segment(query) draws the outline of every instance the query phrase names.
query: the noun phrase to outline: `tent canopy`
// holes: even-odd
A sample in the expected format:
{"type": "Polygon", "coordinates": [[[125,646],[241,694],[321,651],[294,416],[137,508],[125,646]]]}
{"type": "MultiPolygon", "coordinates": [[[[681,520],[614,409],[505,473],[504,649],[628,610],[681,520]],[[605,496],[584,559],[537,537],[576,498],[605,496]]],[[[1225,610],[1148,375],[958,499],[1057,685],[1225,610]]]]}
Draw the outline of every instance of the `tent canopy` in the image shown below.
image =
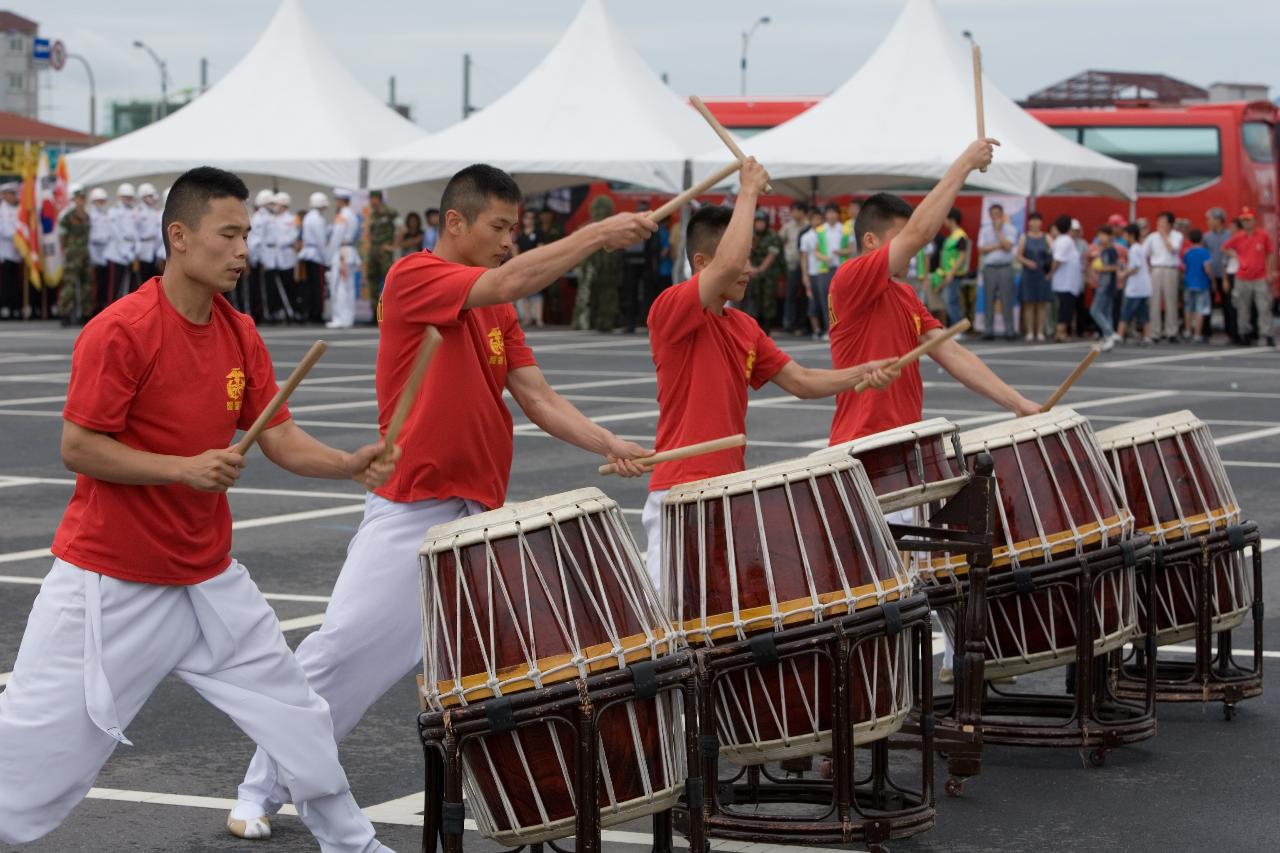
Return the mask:
{"type": "Polygon", "coordinates": [[[254,47],[226,76],[193,102],[156,123],[67,157],[71,178],[85,184],[176,174],[203,164],[232,170],[251,180],[256,177],[287,179],[281,182],[299,189],[305,186],[362,186],[362,162],[381,150],[425,137],[425,132],[382,103],[347,72],[336,55],[303,14],[300,0],[284,0],[254,47]]]}
{"type": "MultiPolygon", "coordinates": [[[[775,184],[808,195],[815,177],[820,194],[837,194],[912,186],[937,180],[977,134],[971,50],[964,38],[941,17],[933,0],[910,0],[879,48],[853,76],[820,103],[786,123],[750,139],[746,149],[766,166],[775,184]]],[[[1136,197],[1137,168],[1094,152],[1066,139],[1034,118],[983,78],[986,134],[1002,142],[987,173],[972,173],[967,184],[976,189],[1025,196],[1038,195],[1057,188],[1122,198],[1136,197]]],[[[695,174],[703,177],[720,165],[720,152],[711,148],[696,161],[695,174]]]]}
{"type": "MultiPolygon", "coordinates": [[[[545,58],[521,82],[489,106],[430,137],[372,158],[370,185],[388,187],[427,182],[440,187],[457,171],[476,162],[487,163],[510,172],[528,193],[600,179],[623,182],[674,193],[682,189],[686,161],[720,143],[701,117],[657,77],[606,12],[603,0],[586,0],[574,21],[545,58]]],[[[729,159],[722,147],[721,165],[729,159]]]]}

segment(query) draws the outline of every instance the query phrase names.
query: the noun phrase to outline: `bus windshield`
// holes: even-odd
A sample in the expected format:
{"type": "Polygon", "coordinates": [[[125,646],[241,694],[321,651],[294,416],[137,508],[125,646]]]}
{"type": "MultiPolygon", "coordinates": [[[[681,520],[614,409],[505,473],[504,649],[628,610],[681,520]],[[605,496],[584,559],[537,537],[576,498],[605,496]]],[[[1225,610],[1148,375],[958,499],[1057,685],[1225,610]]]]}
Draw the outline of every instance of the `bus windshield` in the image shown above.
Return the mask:
{"type": "Polygon", "coordinates": [[[1242,136],[1245,149],[1252,162],[1265,164],[1273,162],[1272,127],[1264,121],[1245,122],[1242,127],[1242,136]]]}
{"type": "Polygon", "coordinates": [[[1218,128],[1205,126],[1123,127],[1094,126],[1090,127],[1054,127],[1060,134],[1102,154],[1136,165],[1139,171],[1137,188],[1140,193],[1173,193],[1193,190],[1220,178],[1222,174],[1221,146],[1218,128]]]}

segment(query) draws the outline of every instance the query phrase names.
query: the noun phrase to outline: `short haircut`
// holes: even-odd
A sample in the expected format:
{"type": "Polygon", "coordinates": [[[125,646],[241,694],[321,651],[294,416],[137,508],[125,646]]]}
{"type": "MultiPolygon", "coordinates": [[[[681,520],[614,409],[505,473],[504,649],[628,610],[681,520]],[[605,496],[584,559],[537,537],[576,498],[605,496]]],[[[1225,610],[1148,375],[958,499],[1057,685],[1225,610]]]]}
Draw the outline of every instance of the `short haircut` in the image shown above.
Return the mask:
{"type": "Polygon", "coordinates": [[[1172,226],[1176,221],[1176,215],[1170,211],[1161,211],[1157,217],[1157,221],[1164,219],[1172,226]]]}
{"type": "Polygon", "coordinates": [[[162,236],[166,255],[172,254],[167,230],[171,223],[180,222],[196,230],[211,201],[223,198],[234,198],[242,202],[248,201],[249,191],[243,180],[234,173],[209,166],[200,166],[187,171],[176,180],[169,192],[162,216],[162,236]]]}
{"type": "Polygon", "coordinates": [[[1103,225],[1098,228],[1096,233],[1100,235],[1112,236],[1114,232],[1109,225],[1103,225]]]}
{"type": "Polygon", "coordinates": [[[500,169],[484,164],[473,164],[456,173],[447,184],[441,200],[441,209],[445,211],[453,210],[458,212],[468,224],[474,223],[477,217],[494,201],[508,202],[518,205],[522,199],[520,189],[512,177],[500,169]]]}
{"type": "Polygon", "coordinates": [[[1069,214],[1060,214],[1054,221],[1054,227],[1062,234],[1066,234],[1071,230],[1072,218],[1069,214]]]}
{"type": "Polygon", "coordinates": [[[988,211],[991,212],[998,210],[1003,213],[1004,209],[1002,205],[997,203],[994,203],[989,206],[988,211]]]}
{"type": "Polygon", "coordinates": [[[1132,223],[1127,225],[1124,230],[1127,235],[1135,241],[1139,239],[1141,234],[1141,229],[1136,223],[1132,223]]]}
{"type": "Polygon", "coordinates": [[[732,209],[719,205],[707,205],[700,208],[690,217],[686,232],[687,256],[691,265],[695,254],[714,256],[718,244],[732,217],[732,209]]]}
{"type": "Polygon", "coordinates": [[[963,222],[961,211],[957,208],[953,207],[947,214],[947,218],[953,221],[958,225],[963,222]]]}
{"type": "Polygon", "coordinates": [[[1219,207],[1212,207],[1207,212],[1207,216],[1214,218],[1220,221],[1225,222],[1227,218],[1225,211],[1219,207]]]}
{"type": "Polygon", "coordinates": [[[790,204],[790,209],[803,211],[807,212],[809,206],[804,201],[797,199],[793,199],[790,204]]]}
{"type": "Polygon", "coordinates": [[[1033,220],[1039,220],[1043,222],[1043,217],[1041,213],[1037,211],[1031,211],[1028,215],[1028,221],[1033,220]]]}
{"type": "Polygon", "coordinates": [[[427,208],[425,212],[426,217],[430,217],[433,214],[439,215],[440,211],[438,208],[427,208]]]}
{"type": "Polygon", "coordinates": [[[1200,229],[1192,228],[1189,231],[1187,236],[1191,243],[1196,244],[1201,243],[1203,239],[1203,234],[1200,229]]]}
{"type": "Polygon", "coordinates": [[[829,212],[834,212],[838,214],[842,211],[839,205],[833,202],[830,202],[825,205],[824,209],[824,213],[829,212]]]}
{"type": "Polygon", "coordinates": [[[897,219],[909,219],[913,212],[912,208],[902,197],[889,193],[876,193],[863,201],[853,227],[855,251],[860,251],[865,233],[872,233],[881,238],[897,219]]]}

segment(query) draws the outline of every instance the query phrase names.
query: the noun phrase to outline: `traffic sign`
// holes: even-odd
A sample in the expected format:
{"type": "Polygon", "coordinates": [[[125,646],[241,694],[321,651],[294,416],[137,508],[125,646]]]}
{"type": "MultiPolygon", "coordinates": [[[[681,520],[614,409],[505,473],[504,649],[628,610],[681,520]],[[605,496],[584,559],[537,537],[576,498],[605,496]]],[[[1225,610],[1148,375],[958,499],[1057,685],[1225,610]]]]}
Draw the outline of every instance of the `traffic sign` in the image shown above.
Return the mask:
{"type": "Polygon", "coordinates": [[[38,38],[34,38],[32,44],[32,52],[34,63],[42,65],[48,63],[50,58],[50,43],[48,39],[38,38]]]}
{"type": "Polygon", "coordinates": [[[61,40],[57,40],[52,43],[49,52],[49,63],[52,69],[59,72],[65,65],[67,57],[67,52],[64,44],[61,40]]]}

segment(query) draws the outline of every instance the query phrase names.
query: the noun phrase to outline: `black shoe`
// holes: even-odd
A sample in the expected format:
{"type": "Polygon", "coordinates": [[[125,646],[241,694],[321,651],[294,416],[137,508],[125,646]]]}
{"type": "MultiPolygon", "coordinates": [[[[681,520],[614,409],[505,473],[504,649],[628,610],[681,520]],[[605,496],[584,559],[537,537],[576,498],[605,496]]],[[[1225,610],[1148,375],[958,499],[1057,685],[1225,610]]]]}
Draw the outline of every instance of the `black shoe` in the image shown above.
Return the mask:
{"type": "Polygon", "coordinates": [[[982,338],[983,341],[995,341],[995,334],[984,334],[982,338]]]}

